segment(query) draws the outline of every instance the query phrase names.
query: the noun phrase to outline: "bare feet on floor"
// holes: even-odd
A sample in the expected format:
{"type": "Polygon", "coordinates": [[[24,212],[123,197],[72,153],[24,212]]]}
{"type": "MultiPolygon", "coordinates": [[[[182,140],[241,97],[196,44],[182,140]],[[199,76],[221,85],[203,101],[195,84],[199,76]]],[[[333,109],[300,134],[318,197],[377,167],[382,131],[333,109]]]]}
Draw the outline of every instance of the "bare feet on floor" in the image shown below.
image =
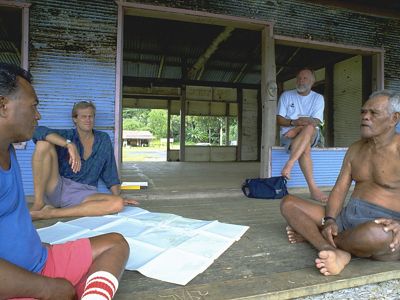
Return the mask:
{"type": "Polygon", "coordinates": [[[317,189],[313,191],[309,191],[311,192],[311,198],[314,200],[318,201],[322,203],[326,203],[328,200],[328,195],[321,191],[322,190],[317,189]]]}
{"type": "Polygon", "coordinates": [[[32,210],[30,211],[31,217],[33,221],[35,220],[44,219],[48,219],[52,218],[51,213],[54,209],[55,210],[57,209],[49,205],[45,205],[41,210],[33,211],[32,210]]]}
{"type": "Polygon", "coordinates": [[[288,161],[287,161],[281,172],[281,175],[285,177],[285,178],[289,180],[290,178],[290,174],[292,169],[294,165],[294,162],[288,161]]]}
{"type": "Polygon", "coordinates": [[[291,227],[288,225],[286,228],[287,235],[289,242],[293,244],[296,243],[300,243],[305,241],[306,240],[291,227]]]}
{"type": "Polygon", "coordinates": [[[349,262],[351,258],[351,256],[349,253],[339,249],[333,250],[323,250],[318,253],[318,257],[315,261],[315,266],[319,269],[320,273],[326,276],[339,274],[349,262]]]}

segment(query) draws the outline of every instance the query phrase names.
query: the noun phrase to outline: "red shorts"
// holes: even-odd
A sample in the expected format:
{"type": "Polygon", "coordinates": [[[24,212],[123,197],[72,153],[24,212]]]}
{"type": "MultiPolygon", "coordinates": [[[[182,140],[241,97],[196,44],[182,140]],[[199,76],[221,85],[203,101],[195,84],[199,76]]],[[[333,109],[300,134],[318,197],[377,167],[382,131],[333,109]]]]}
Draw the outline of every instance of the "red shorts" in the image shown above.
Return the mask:
{"type": "MultiPolygon", "coordinates": [[[[51,245],[48,249],[48,257],[45,265],[40,275],[53,278],[63,278],[71,282],[75,289],[80,300],[85,285],[88,271],[92,263],[92,252],[90,240],[86,238],[62,244],[51,245]]],[[[31,298],[18,298],[19,300],[26,299],[33,299],[31,298]]]]}

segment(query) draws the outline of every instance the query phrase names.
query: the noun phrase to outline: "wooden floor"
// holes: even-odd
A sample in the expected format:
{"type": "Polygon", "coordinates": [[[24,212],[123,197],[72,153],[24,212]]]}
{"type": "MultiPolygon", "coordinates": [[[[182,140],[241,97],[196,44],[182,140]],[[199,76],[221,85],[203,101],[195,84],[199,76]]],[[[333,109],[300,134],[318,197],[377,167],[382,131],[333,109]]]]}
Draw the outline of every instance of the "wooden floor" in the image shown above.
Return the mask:
{"type": "MultiPolygon", "coordinates": [[[[154,200],[142,202],[141,207],[151,211],[172,213],[191,218],[212,220],[216,219],[222,222],[246,225],[251,227],[240,241],[236,242],[211,265],[206,271],[199,275],[184,287],[148,278],[137,272],[128,271],[124,273],[116,299],[169,299],[173,300],[190,299],[287,299],[370,283],[382,281],[400,277],[400,262],[376,262],[364,259],[354,259],[341,275],[333,277],[325,277],[319,274],[312,263],[317,252],[305,243],[292,245],[288,244],[285,233],[285,223],[279,213],[279,200],[255,200],[237,196],[227,198],[207,199],[154,200]]],[[[55,222],[55,220],[35,222],[38,227],[47,226],[55,222]]]]}
{"type": "MultiPolygon", "coordinates": [[[[339,276],[323,277],[315,268],[313,262],[316,256],[316,251],[307,243],[291,245],[287,241],[285,230],[286,225],[279,211],[280,200],[267,200],[249,199],[242,196],[236,191],[228,190],[222,193],[215,188],[215,197],[211,189],[204,197],[192,197],[188,190],[180,197],[164,199],[160,196],[163,189],[153,188],[160,195],[152,200],[142,196],[141,207],[153,212],[162,212],[178,214],[184,217],[207,220],[218,220],[222,222],[250,226],[250,228],[239,241],[235,243],[212,264],[207,270],[200,274],[185,286],[181,286],[160,281],[146,277],[137,272],[125,271],[117,294],[115,299],[136,299],[140,300],[153,299],[189,300],[200,299],[288,299],[326,292],[371,283],[400,278],[400,262],[377,262],[365,259],[353,259],[345,270],[339,276]]],[[[37,227],[49,226],[60,220],[35,221],[37,227]]],[[[151,187],[144,193],[151,194],[151,187]]],[[[211,172],[208,180],[213,181],[211,172]]],[[[135,191],[136,195],[140,195],[141,191],[135,191]]]]}

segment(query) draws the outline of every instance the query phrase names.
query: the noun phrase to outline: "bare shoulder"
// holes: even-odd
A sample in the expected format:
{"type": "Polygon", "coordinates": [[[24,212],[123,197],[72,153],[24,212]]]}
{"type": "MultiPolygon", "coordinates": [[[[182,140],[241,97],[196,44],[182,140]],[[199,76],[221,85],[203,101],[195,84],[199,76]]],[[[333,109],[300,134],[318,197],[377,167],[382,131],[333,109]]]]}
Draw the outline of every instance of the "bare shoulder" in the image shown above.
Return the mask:
{"type": "Polygon", "coordinates": [[[355,156],[366,146],[367,142],[366,140],[362,139],[359,140],[350,145],[347,151],[346,156],[348,158],[352,158],[355,156]]]}
{"type": "Polygon", "coordinates": [[[400,155],[400,134],[396,134],[394,138],[394,142],[396,146],[396,148],[400,155]]]}

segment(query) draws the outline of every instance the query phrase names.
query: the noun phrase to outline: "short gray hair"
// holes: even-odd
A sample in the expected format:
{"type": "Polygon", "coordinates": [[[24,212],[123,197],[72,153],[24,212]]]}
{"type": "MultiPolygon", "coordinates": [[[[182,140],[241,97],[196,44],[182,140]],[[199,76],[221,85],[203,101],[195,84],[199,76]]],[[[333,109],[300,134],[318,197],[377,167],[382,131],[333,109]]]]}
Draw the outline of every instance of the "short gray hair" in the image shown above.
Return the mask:
{"type": "Polygon", "coordinates": [[[387,96],[389,101],[388,110],[389,114],[396,112],[400,112],[400,93],[395,92],[390,90],[384,89],[385,90],[376,91],[372,93],[369,97],[369,99],[370,99],[381,96],[387,96]]]}

